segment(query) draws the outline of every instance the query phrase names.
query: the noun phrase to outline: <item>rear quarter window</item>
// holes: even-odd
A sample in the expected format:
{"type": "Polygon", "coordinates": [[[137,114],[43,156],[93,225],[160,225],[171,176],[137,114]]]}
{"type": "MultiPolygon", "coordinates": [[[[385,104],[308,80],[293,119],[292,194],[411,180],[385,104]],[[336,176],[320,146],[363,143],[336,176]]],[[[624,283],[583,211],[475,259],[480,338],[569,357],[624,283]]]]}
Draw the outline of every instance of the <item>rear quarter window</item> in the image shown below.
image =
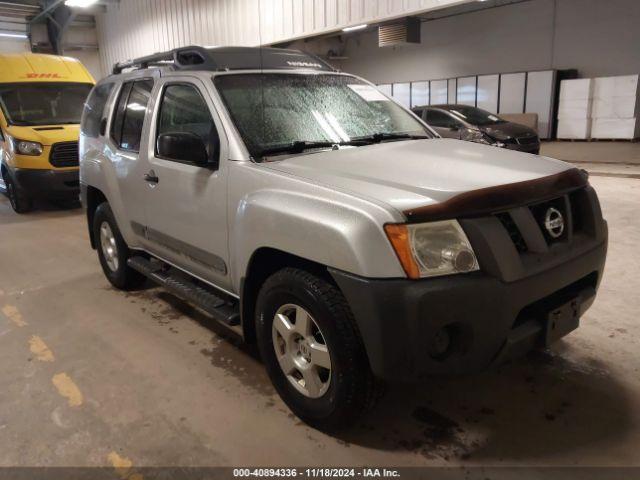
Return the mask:
{"type": "Polygon", "coordinates": [[[152,79],[142,79],[124,83],[120,92],[111,126],[111,136],[118,148],[129,151],[138,152],[140,145],[142,131],[148,103],[154,83],[152,79]]]}
{"type": "Polygon", "coordinates": [[[97,86],[93,89],[84,106],[81,124],[81,133],[89,137],[96,138],[101,134],[100,130],[106,104],[113,88],[113,83],[106,83],[97,86]]]}

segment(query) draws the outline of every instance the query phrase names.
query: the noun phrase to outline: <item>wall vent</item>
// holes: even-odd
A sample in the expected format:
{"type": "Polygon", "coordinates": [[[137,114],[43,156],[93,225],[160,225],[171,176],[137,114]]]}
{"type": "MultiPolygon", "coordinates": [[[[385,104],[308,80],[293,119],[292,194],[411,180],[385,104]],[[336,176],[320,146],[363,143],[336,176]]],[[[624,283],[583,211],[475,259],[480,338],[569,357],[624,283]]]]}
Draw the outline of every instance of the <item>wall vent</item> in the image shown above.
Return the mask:
{"type": "Polygon", "coordinates": [[[408,17],[397,23],[383,25],[379,26],[379,47],[393,46],[407,44],[416,44],[421,42],[421,23],[419,19],[411,17],[408,17]]]}

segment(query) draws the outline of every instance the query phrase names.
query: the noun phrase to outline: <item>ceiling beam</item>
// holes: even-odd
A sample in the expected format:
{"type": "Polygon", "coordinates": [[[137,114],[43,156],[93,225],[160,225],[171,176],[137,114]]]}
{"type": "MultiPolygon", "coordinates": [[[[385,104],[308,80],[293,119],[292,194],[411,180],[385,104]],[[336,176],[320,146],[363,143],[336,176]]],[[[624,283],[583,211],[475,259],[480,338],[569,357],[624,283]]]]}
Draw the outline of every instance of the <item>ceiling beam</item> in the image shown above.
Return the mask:
{"type": "Polygon", "coordinates": [[[40,12],[33,18],[31,19],[29,23],[32,24],[38,21],[43,18],[50,16],[59,6],[65,2],[65,0],[53,0],[40,12]]]}

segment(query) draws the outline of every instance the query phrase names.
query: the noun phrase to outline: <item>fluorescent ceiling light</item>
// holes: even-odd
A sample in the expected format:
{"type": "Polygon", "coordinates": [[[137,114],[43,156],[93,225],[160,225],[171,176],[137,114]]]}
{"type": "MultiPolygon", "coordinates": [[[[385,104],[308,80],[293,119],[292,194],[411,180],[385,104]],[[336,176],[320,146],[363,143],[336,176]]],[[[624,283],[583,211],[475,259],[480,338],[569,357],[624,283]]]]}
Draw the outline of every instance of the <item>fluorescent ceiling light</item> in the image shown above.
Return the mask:
{"type": "Polygon", "coordinates": [[[66,0],[65,3],[66,6],[73,7],[86,8],[96,3],[97,3],[98,0],[66,0]]]}
{"type": "Polygon", "coordinates": [[[365,28],[369,25],[365,24],[362,24],[360,25],[359,25],[343,28],[343,32],[347,32],[364,29],[365,28]]]}
{"type": "Polygon", "coordinates": [[[0,32],[0,37],[18,38],[27,39],[28,37],[26,34],[22,33],[1,32],[0,32]]]}

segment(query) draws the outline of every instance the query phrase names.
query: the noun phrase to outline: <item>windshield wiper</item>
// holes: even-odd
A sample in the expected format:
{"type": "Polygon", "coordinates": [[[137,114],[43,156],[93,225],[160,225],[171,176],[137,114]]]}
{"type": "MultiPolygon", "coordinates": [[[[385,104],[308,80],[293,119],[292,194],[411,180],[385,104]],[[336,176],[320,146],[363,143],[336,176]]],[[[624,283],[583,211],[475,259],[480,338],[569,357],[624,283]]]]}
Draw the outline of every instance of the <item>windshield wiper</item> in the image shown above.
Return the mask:
{"type": "Polygon", "coordinates": [[[307,150],[313,149],[332,148],[336,149],[340,146],[352,146],[365,145],[368,143],[367,139],[355,139],[350,141],[337,142],[327,141],[296,141],[282,145],[278,145],[264,149],[259,152],[259,157],[263,157],[273,155],[290,153],[295,154],[302,153],[307,150]]]}
{"type": "Polygon", "coordinates": [[[363,141],[371,143],[380,143],[384,141],[398,140],[407,139],[415,140],[424,139],[430,139],[431,137],[424,135],[415,135],[403,133],[390,133],[383,132],[379,133],[376,133],[372,135],[364,137],[358,137],[355,141],[363,141]]]}
{"type": "Polygon", "coordinates": [[[362,146],[387,141],[405,139],[428,139],[432,137],[399,133],[376,133],[370,136],[360,137],[347,141],[338,142],[326,141],[295,141],[287,144],[279,145],[263,149],[259,153],[259,157],[262,157],[281,154],[298,154],[310,149],[337,148],[341,146],[362,146]]]}

